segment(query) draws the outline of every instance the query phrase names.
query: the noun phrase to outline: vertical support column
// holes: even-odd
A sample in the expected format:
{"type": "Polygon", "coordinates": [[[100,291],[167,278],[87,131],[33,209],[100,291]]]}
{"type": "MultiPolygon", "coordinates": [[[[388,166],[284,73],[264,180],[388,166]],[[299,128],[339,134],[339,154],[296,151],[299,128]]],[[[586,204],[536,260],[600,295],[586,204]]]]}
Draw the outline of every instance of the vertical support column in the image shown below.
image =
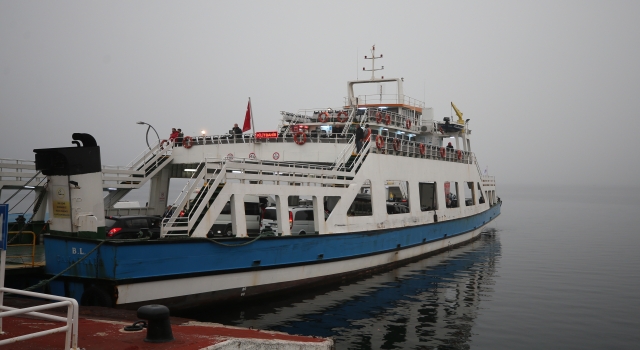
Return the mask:
{"type": "Polygon", "coordinates": [[[313,203],[314,221],[314,231],[320,234],[326,234],[326,227],[324,211],[324,196],[313,196],[312,199],[313,203]]]}
{"type": "Polygon", "coordinates": [[[276,195],[275,197],[278,227],[283,236],[291,235],[291,230],[289,224],[288,196],[284,195],[276,195]]]}
{"type": "MultiPolygon", "coordinates": [[[[38,210],[34,215],[32,219],[32,221],[37,222],[44,222],[45,216],[47,209],[48,198],[47,197],[45,197],[42,202],[38,210]]],[[[41,187],[37,187],[34,191],[36,198],[40,198],[39,197],[44,190],[45,189],[41,187]]],[[[50,194],[46,193],[45,196],[49,195],[50,194]]]]}
{"type": "Polygon", "coordinates": [[[232,229],[235,236],[238,237],[248,237],[247,232],[245,211],[244,206],[244,195],[239,195],[233,194],[230,200],[232,229]]]}
{"type": "Polygon", "coordinates": [[[151,180],[149,196],[149,208],[148,215],[163,215],[167,207],[170,178],[170,164],[157,173],[151,180]]]}

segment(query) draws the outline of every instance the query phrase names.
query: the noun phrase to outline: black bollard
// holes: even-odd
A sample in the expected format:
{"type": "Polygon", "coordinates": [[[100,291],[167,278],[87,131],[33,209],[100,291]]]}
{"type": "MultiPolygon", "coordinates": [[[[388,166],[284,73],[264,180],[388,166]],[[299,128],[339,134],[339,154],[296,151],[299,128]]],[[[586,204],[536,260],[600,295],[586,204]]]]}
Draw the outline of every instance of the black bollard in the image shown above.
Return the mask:
{"type": "Polygon", "coordinates": [[[172,333],[169,317],[169,310],[166,306],[154,304],[152,305],[146,305],[139,308],[137,312],[137,317],[148,321],[147,330],[147,336],[144,340],[145,342],[158,343],[168,342],[174,340],[172,333]]]}

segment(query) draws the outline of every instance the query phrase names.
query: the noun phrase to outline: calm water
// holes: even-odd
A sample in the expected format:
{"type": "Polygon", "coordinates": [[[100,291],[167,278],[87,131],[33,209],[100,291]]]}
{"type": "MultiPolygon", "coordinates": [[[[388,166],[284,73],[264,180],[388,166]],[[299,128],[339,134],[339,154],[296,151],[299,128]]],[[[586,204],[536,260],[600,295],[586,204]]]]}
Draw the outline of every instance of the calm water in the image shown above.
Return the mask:
{"type": "Polygon", "coordinates": [[[203,320],[239,326],[334,338],[337,349],[544,349],[637,349],[640,345],[640,203],[640,190],[611,190],[588,188],[502,188],[500,194],[504,201],[501,216],[492,227],[496,230],[471,244],[385,273],[374,275],[352,283],[304,294],[299,293],[256,305],[204,309],[197,314],[184,315],[203,320]]]}

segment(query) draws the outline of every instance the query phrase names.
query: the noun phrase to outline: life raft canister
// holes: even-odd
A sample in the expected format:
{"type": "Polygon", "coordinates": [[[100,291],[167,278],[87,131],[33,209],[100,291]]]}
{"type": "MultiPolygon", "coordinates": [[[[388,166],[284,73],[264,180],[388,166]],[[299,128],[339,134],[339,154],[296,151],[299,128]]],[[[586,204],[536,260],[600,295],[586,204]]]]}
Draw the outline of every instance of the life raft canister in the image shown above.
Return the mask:
{"type": "Polygon", "coordinates": [[[346,121],[348,117],[348,113],[345,111],[340,111],[337,115],[337,121],[342,123],[346,121]],[[342,116],[343,115],[346,117],[342,118],[342,116]]]}
{"type": "Polygon", "coordinates": [[[406,119],[406,127],[407,129],[411,129],[411,126],[412,124],[410,119],[406,119]]]}
{"type": "Polygon", "coordinates": [[[390,125],[391,123],[391,118],[390,114],[386,114],[385,117],[385,123],[386,125],[390,125]]]}
{"type": "Polygon", "coordinates": [[[329,119],[329,115],[327,111],[321,111],[318,116],[318,120],[319,122],[324,123],[328,121],[329,119]]]}
{"type": "Polygon", "coordinates": [[[462,152],[461,150],[457,150],[457,159],[460,160],[462,159],[462,152]]]}
{"type": "Polygon", "coordinates": [[[377,135],[376,138],[376,146],[379,150],[380,149],[384,146],[384,140],[382,136],[381,135],[377,135]]]}
{"type": "Polygon", "coordinates": [[[446,149],[443,147],[441,147],[439,151],[439,154],[441,158],[444,158],[446,154],[446,149]]]}
{"type": "Polygon", "coordinates": [[[421,155],[425,155],[426,151],[426,147],[425,144],[421,143],[419,145],[420,153],[421,155]]]}
{"type": "Polygon", "coordinates": [[[382,114],[381,112],[377,112],[376,115],[376,121],[378,124],[381,123],[382,119],[382,114]]]}
{"type": "Polygon", "coordinates": [[[192,147],[193,143],[193,138],[190,136],[185,136],[183,140],[183,147],[188,149],[192,147]]]}
{"type": "Polygon", "coordinates": [[[295,134],[294,135],[294,142],[299,145],[302,145],[306,143],[307,135],[304,133],[300,131],[295,134]]]}
{"type": "Polygon", "coordinates": [[[395,151],[399,151],[400,149],[401,144],[400,140],[401,139],[395,138],[393,140],[393,147],[395,151]]]}

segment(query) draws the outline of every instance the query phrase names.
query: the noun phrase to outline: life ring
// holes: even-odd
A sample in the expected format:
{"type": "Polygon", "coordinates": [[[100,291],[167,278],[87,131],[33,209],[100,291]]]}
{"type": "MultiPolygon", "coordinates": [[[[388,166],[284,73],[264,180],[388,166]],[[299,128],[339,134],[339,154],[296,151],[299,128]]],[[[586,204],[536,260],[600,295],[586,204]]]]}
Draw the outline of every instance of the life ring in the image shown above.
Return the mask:
{"type": "Polygon", "coordinates": [[[384,140],[382,136],[381,135],[377,135],[376,138],[376,146],[379,150],[380,149],[384,146],[384,140]]]}
{"type": "Polygon", "coordinates": [[[441,147],[439,151],[439,154],[441,158],[444,158],[446,155],[446,149],[443,147],[441,147]]]}
{"type": "Polygon", "coordinates": [[[376,115],[376,121],[378,124],[381,123],[382,119],[382,114],[381,112],[377,112],[376,115]]]}
{"type": "Polygon", "coordinates": [[[161,150],[163,150],[165,146],[165,145],[169,145],[169,141],[165,139],[163,139],[162,141],[161,139],[160,145],[161,146],[159,146],[161,150]]]}
{"type": "Polygon", "coordinates": [[[193,143],[193,138],[190,136],[185,136],[183,140],[183,147],[188,149],[192,147],[193,143]]]}
{"type": "Polygon", "coordinates": [[[348,118],[348,113],[345,111],[340,111],[337,115],[337,121],[343,123],[341,122],[345,122],[348,118]],[[343,115],[346,117],[344,118],[340,117],[343,115]]]}
{"type": "Polygon", "coordinates": [[[306,143],[307,135],[304,133],[300,131],[295,134],[294,135],[294,142],[299,145],[302,145],[306,143]]]}
{"type": "Polygon", "coordinates": [[[399,151],[400,149],[401,144],[400,140],[401,139],[395,138],[393,140],[393,147],[395,151],[399,151]]]}
{"type": "Polygon", "coordinates": [[[367,141],[367,143],[370,139],[371,133],[371,129],[367,129],[367,133],[364,138],[364,141],[367,141]]]}
{"type": "Polygon", "coordinates": [[[391,118],[390,114],[386,114],[385,117],[385,123],[386,125],[390,125],[391,123],[391,118]]]}
{"type": "Polygon", "coordinates": [[[462,152],[461,150],[457,150],[457,159],[460,160],[462,159],[462,152]]]}
{"type": "Polygon", "coordinates": [[[440,128],[439,126],[438,131],[443,134],[444,134],[444,131],[441,126],[440,128]]]}
{"type": "Polygon", "coordinates": [[[411,124],[412,126],[411,119],[406,119],[406,127],[407,129],[411,129],[411,124]]]}
{"type": "Polygon", "coordinates": [[[320,112],[318,116],[318,121],[322,123],[324,123],[328,121],[329,119],[329,115],[327,111],[322,111],[324,112],[320,112]]]}
{"type": "Polygon", "coordinates": [[[425,155],[426,151],[426,147],[425,144],[421,143],[419,145],[420,154],[423,155],[425,155]]]}

